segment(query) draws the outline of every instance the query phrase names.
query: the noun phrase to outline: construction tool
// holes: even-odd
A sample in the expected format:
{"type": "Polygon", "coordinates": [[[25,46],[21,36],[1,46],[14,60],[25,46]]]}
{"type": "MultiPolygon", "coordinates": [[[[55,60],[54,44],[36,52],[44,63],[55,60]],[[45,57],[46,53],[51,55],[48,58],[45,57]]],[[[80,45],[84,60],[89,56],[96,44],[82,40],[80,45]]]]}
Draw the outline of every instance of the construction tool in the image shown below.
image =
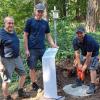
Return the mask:
{"type": "Polygon", "coordinates": [[[85,73],[79,68],[77,66],[77,75],[79,79],[83,81],[85,77],[85,73]]]}

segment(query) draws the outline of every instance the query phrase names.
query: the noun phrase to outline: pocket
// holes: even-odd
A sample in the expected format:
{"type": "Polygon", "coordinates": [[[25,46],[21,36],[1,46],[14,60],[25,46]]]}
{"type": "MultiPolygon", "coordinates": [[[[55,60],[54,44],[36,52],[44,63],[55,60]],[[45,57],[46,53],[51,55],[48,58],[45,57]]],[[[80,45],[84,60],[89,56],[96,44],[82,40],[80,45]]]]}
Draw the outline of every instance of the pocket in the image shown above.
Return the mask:
{"type": "Polygon", "coordinates": [[[97,67],[98,65],[99,59],[96,57],[94,57],[92,61],[92,63],[91,67],[97,67]]]}
{"type": "Polygon", "coordinates": [[[13,56],[13,52],[12,48],[11,48],[7,46],[5,46],[4,49],[4,57],[7,58],[11,58],[13,56]]]}

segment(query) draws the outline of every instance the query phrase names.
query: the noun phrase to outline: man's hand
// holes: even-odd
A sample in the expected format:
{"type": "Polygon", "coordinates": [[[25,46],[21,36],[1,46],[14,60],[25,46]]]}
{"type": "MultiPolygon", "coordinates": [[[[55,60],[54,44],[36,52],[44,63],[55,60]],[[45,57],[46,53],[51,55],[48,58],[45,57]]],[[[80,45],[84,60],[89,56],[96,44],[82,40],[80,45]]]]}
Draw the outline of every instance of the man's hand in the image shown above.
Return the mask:
{"type": "Polygon", "coordinates": [[[60,48],[55,44],[54,45],[53,43],[52,48],[60,48]]]}
{"type": "Polygon", "coordinates": [[[78,69],[82,70],[83,65],[82,64],[78,64],[77,67],[78,69]]]}
{"type": "Polygon", "coordinates": [[[85,70],[86,70],[90,63],[91,62],[92,52],[87,52],[86,57],[86,59],[82,68],[83,73],[85,70]]]}
{"type": "Polygon", "coordinates": [[[30,54],[29,50],[27,50],[25,51],[27,59],[29,56],[30,58],[30,54]]]}
{"type": "Polygon", "coordinates": [[[0,61],[0,72],[3,72],[4,71],[4,67],[2,63],[0,61]]]}
{"type": "Polygon", "coordinates": [[[82,69],[81,67],[82,72],[86,72],[84,71],[88,68],[87,67],[83,65],[82,69]]]}

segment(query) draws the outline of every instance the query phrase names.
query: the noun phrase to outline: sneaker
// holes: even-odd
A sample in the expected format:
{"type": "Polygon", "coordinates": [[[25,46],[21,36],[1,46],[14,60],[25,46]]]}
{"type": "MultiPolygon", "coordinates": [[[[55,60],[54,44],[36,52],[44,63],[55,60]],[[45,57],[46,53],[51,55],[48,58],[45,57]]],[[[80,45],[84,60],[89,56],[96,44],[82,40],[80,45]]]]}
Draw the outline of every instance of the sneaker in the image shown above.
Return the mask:
{"type": "Polygon", "coordinates": [[[96,90],[95,85],[94,83],[90,83],[89,88],[86,92],[88,94],[94,94],[96,90]]]}
{"type": "Polygon", "coordinates": [[[39,86],[34,82],[32,85],[33,91],[38,91],[39,90],[39,86]]]}
{"type": "Polygon", "coordinates": [[[81,80],[77,78],[75,83],[73,85],[72,83],[72,88],[75,88],[83,85],[84,81],[81,81],[81,80]]]}
{"type": "Polygon", "coordinates": [[[26,93],[23,89],[24,88],[20,88],[18,91],[18,96],[23,98],[27,98],[31,96],[30,95],[26,93]]]}
{"type": "Polygon", "coordinates": [[[14,99],[10,96],[12,95],[9,95],[3,100],[12,100],[14,99]]]}

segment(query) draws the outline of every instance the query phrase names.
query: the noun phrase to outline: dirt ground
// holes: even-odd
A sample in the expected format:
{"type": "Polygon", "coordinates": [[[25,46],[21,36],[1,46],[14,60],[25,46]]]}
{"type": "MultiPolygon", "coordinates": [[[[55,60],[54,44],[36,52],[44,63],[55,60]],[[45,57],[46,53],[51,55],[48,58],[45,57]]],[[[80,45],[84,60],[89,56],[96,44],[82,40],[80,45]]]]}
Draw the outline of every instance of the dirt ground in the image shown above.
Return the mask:
{"type": "MultiPolygon", "coordinates": [[[[73,75],[73,76],[68,75],[68,71],[65,69],[71,66],[73,65],[69,63],[71,62],[69,61],[70,62],[63,61],[62,63],[58,64],[57,65],[56,71],[57,77],[57,83],[58,95],[66,97],[65,98],[65,100],[100,100],[100,84],[97,85],[97,88],[96,93],[90,96],[86,97],[74,97],[70,95],[64,93],[63,89],[62,89],[65,85],[70,84],[74,82],[75,82],[75,77],[77,76],[73,75]]],[[[16,92],[12,94],[12,97],[16,100],[42,100],[43,95],[43,91],[41,91],[37,93],[32,91],[32,90],[30,83],[27,87],[26,85],[26,88],[25,88],[27,92],[31,95],[31,97],[26,99],[19,98],[18,99],[17,94],[16,92]]],[[[38,75],[37,81],[38,85],[43,89],[43,84],[42,75],[42,71],[38,71],[37,77],[38,75]]],[[[89,84],[90,79],[89,74],[88,72],[86,75],[85,84],[89,84]]],[[[0,92],[0,100],[3,100],[1,94],[0,92]]],[[[100,76],[100,72],[98,75],[100,76]]]]}

